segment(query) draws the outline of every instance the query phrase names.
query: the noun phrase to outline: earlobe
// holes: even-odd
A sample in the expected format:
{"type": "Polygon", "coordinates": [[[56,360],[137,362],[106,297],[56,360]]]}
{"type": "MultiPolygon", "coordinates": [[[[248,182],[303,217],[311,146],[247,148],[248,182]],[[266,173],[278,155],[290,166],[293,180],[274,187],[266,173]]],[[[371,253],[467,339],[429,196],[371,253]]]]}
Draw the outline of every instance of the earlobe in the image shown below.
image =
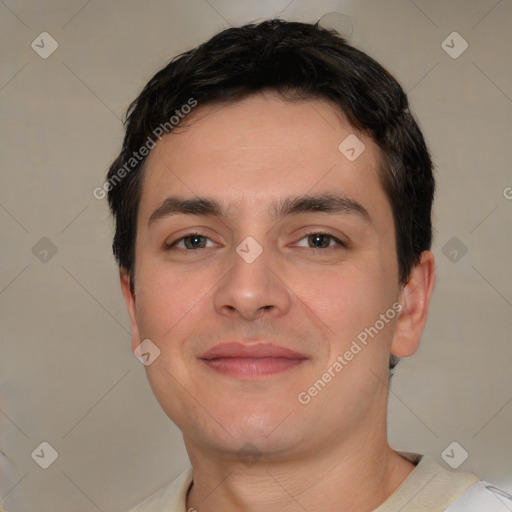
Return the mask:
{"type": "Polygon", "coordinates": [[[418,348],[421,336],[425,326],[427,317],[430,300],[434,286],[435,280],[435,262],[433,253],[430,251],[423,251],[420,262],[412,270],[409,280],[401,292],[400,301],[402,308],[396,324],[395,331],[391,348],[391,352],[398,357],[407,357],[415,353],[418,348]]]}
{"type": "Polygon", "coordinates": [[[120,270],[120,282],[123,295],[126,305],[129,317],[131,332],[131,347],[132,353],[141,341],[137,322],[136,305],[136,300],[134,295],[131,290],[131,279],[126,269],[122,268],[120,270]]]}

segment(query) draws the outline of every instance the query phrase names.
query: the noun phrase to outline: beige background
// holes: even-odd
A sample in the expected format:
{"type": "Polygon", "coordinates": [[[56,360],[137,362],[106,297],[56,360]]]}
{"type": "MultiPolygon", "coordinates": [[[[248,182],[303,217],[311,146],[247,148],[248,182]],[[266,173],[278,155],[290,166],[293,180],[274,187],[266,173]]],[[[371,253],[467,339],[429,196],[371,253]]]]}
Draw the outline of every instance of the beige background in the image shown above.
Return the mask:
{"type": "MultiPolygon", "coordinates": [[[[120,118],[147,80],[174,55],[196,45],[223,28],[278,15],[286,19],[314,21],[331,12],[323,21],[340,29],[358,47],[368,52],[394,73],[409,94],[437,165],[438,190],[435,220],[438,282],[422,347],[415,357],[401,361],[394,379],[390,404],[390,439],[396,448],[427,453],[447,467],[440,454],[454,440],[470,454],[461,467],[512,492],[512,235],[512,184],[510,136],[512,129],[512,7],[511,0],[393,1],[218,0],[118,1],[56,0],[0,1],[1,67],[0,73],[1,155],[0,221],[2,237],[0,298],[2,328],[0,370],[0,494],[8,511],[124,511],[174,478],[189,464],[179,431],[160,410],[147,384],[143,367],[130,352],[128,323],[110,250],[112,226],[106,202],[92,197],[120,146],[123,133],[120,118]],[[30,456],[43,440],[58,452],[58,459],[45,471],[30,456]],[[57,50],[44,60],[30,45],[45,30],[58,42],[57,50]],[[470,46],[454,59],[440,45],[455,30],[470,46]]],[[[461,40],[455,40],[453,52],[461,49],[461,40]]]]}

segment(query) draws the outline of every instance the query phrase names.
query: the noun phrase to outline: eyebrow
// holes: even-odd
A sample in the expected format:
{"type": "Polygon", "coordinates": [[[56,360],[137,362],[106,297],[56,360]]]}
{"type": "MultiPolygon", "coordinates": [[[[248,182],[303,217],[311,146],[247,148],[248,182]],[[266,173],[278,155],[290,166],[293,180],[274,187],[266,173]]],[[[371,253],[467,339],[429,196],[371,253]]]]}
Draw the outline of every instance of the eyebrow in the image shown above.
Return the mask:
{"type": "MultiPolygon", "coordinates": [[[[367,223],[372,225],[372,219],[367,210],[358,202],[343,194],[337,193],[326,193],[317,195],[304,195],[285,198],[270,206],[269,213],[275,220],[279,220],[286,216],[308,213],[319,212],[340,215],[355,214],[367,223]]],[[[176,215],[212,216],[223,218],[228,217],[227,212],[217,200],[207,197],[186,198],[174,195],[166,198],[160,206],[153,211],[148,221],[148,226],[164,218],[176,215]]]]}

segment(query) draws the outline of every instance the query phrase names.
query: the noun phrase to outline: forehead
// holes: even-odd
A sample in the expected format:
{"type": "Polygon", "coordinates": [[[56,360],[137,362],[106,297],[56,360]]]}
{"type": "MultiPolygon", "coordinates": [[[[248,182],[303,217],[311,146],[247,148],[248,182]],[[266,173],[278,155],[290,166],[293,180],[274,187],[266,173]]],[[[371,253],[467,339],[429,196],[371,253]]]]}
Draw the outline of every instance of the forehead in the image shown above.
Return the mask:
{"type": "Polygon", "coordinates": [[[339,109],[326,100],[288,101],[273,93],[257,94],[232,103],[198,105],[174,132],[162,138],[147,158],[139,214],[140,218],[147,220],[156,206],[172,193],[186,197],[203,196],[215,197],[230,211],[240,214],[280,200],[285,196],[323,193],[335,191],[367,203],[375,215],[383,214],[378,210],[389,206],[380,184],[380,150],[370,138],[354,129],[339,109]]]}

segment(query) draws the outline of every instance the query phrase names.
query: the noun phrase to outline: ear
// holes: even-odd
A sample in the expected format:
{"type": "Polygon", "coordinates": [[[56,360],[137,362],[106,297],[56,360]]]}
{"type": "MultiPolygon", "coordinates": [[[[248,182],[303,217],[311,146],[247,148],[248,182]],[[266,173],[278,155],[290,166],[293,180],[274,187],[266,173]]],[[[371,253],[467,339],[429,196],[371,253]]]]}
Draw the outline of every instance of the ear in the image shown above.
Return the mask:
{"type": "Polygon", "coordinates": [[[134,295],[131,290],[130,285],[131,279],[125,268],[120,268],[120,282],[122,291],[127,308],[130,322],[131,334],[131,346],[132,352],[138,347],[141,342],[137,321],[136,308],[136,300],[134,295]]]}
{"type": "Polygon", "coordinates": [[[418,348],[421,336],[425,326],[430,300],[434,286],[435,280],[435,262],[433,253],[430,251],[424,251],[421,256],[421,260],[414,268],[407,283],[403,288],[400,294],[400,303],[402,307],[396,325],[393,340],[391,347],[391,352],[399,357],[407,357],[415,353],[418,348]]]}

